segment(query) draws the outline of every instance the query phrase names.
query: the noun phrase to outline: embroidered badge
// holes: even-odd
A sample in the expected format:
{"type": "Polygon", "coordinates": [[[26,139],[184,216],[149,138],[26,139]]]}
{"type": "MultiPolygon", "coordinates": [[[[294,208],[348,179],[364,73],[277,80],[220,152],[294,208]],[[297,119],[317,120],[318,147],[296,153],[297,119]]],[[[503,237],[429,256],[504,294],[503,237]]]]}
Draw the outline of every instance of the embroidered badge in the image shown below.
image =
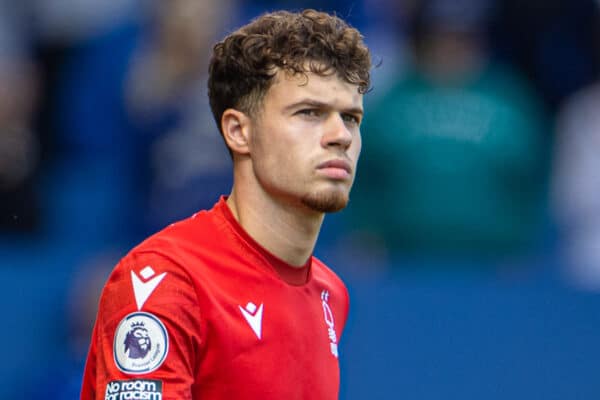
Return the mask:
{"type": "Polygon", "coordinates": [[[114,337],[113,350],[114,359],[117,367],[123,372],[131,374],[144,374],[156,370],[164,361],[168,352],[168,336],[167,331],[161,320],[152,314],[144,312],[135,312],[128,315],[119,323],[114,337]]]}
{"type": "Polygon", "coordinates": [[[324,320],[327,327],[327,332],[330,343],[330,350],[332,355],[338,358],[338,340],[336,332],[335,327],[334,319],[332,311],[329,305],[329,291],[325,290],[321,292],[321,297],[323,312],[324,320]]]}
{"type": "Polygon", "coordinates": [[[116,380],[108,382],[105,393],[105,400],[137,399],[158,400],[162,400],[162,381],[158,380],[151,380],[135,379],[133,380],[116,380]]]}

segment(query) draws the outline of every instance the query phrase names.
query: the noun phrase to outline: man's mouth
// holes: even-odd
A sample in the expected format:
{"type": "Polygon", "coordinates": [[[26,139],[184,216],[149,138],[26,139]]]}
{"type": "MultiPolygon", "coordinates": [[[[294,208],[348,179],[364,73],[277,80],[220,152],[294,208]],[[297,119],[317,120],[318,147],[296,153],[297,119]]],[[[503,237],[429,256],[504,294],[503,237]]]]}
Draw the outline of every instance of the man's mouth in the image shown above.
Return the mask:
{"type": "Polygon", "coordinates": [[[343,180],[347,179],[351,176],[352,172],[352,168],[350,163],[346,160],[342,159],[333,159],[322,163],[317,166],[317,170],[321,172],[330,178],[335,179],[343,180]]]}

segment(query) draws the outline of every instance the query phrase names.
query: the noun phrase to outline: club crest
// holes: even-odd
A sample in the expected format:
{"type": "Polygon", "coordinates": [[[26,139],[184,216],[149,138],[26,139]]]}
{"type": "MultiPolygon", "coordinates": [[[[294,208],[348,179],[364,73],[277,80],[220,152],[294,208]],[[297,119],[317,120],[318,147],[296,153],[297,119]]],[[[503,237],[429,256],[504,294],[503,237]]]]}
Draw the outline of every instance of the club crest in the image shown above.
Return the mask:
{"type": "Polygon", "coordinates": [[[144,374],[156,370],[163,362],[166,357],[168,350],[168,335],[165,327],[161,321],[155,316],[149,313],[143,312],[135,312],[126,316],[118,325],[114,338],[113,349],[113,353],[116,366],[123,372],[131,374],[144,374]]]}

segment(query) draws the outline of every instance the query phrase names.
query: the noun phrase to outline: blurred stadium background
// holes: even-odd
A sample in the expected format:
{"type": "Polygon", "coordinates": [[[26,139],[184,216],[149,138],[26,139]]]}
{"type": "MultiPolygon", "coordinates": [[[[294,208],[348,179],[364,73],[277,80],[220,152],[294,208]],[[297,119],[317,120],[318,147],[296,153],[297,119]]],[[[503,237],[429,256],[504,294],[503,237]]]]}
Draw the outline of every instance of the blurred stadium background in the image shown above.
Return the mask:
{"type": "Polygon", "coordinates": [[[342,399],[597,399],[600,394],[599,363],[600,299],[600,2],[596,0],[113,0],[0,0],[0,227],[1,327],[0,399],[76,399],[100,286],[119,257],[150,233],[201,208],[210,207],[231,185],[229,159],[208,110],[205,89],[207,57],[215,39],[265,10],[313,8],[336,12],[361,30],[375,57],[373,90],[365,97],[367,116],[362,129],[365,144],[350,208],[327,219],[315,254],[324,259],[346,280],[352,297],[350,318],[341,343],[342,399]]]}

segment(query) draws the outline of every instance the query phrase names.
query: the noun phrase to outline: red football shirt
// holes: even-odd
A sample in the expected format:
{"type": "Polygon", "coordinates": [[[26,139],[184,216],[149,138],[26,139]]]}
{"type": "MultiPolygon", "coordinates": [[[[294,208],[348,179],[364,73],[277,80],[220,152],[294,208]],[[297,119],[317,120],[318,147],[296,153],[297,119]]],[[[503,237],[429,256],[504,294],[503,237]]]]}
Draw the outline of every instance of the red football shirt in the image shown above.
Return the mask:
{"type": "Polygon", "coordinates": [[[318,259],[312,257],[304,268],[294,268],[266,251],[247,234],[234,218],[222,197],[214,208],[174,224],[143,242],[122,259],[111,274],[102,294],[85,370],[81,396],[83,400],[108,399],[140,399],[331,400],[338,399],[339,385],[338,342],[347,318],[349,303],[348,293],[342,281],[318,259]]]}

